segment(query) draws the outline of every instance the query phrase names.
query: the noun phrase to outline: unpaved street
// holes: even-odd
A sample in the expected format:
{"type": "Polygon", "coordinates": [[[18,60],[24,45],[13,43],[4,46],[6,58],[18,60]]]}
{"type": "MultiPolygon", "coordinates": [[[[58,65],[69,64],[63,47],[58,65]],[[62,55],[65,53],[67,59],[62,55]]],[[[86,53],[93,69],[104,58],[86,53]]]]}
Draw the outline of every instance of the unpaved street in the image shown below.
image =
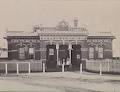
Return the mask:
{"type": "Polygon", "coordinates": [[[100,76],[99,74],[89,73],[84,72],[82,75],[78,72],[67,72],[63,73],[59,72],[50,72],[48,73],[31,73],[30,75],[26,74],[22,74],[17,76],[18,75],[13,74],[5,75],[1,75],[0,80],[0,91],[15,92],[26,92],[24,91],[31,92],[120,92],[120,76],[118,75],[104,75],[100,76]]]}

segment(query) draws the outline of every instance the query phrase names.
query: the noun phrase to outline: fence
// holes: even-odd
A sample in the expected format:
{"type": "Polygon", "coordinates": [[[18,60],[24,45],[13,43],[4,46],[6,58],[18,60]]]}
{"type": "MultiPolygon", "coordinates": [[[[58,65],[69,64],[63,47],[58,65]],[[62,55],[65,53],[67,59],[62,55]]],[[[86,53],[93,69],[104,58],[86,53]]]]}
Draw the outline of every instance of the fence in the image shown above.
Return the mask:
{"type": "Polygon", "coordinates": [[[101,72],[99,71],[106,72],[111,73],[109,72],[114,73],[120,73],[120,61],[118,60],[106,59],[104,60],[87,60],[86,63],[86,69],[90,71],[101,72]]]}
{"type": "Polygon", "coordinates": [[[42,67],[43,69],[42,65],[43,67],[42,62],[36,62],[38,61],[32,62],[30,62],[26,61],[28,62],[18,61],[20,62],[16,61],[9,61],[7,62],[0,62],[0,72],[3,73],[8,74],[10,72],[16,72],[18,74],[21,72],[28,72],[30,75],[31,71],[42,71],[42,67]]]}

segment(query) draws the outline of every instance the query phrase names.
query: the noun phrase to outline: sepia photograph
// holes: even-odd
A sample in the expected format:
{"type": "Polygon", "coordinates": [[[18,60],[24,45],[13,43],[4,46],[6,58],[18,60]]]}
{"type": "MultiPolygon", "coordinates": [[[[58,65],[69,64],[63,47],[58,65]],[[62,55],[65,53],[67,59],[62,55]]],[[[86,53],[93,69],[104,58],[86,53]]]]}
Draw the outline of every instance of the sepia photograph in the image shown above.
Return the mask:
{"type": "Polygon", "coordinates": [[[0,92],[120,92],[120,30],[120,0],[0,0],[0,92]]]}

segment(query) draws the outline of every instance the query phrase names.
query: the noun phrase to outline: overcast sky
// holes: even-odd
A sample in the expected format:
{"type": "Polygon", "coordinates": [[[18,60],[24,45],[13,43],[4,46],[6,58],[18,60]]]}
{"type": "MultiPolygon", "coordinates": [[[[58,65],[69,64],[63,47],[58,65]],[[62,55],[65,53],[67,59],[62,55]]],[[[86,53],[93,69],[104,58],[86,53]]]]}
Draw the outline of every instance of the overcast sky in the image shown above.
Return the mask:
{"type": "Polygon", "coordinates": [[[120,32],[120,1],[118,0],[0,0],[0,32],[1,38],[0,42],[2,47],[6,44],[5,43],[2,38],[4,34],[7,29],[9,30],[20,31],[18,30],[27,31],[31,31],[33,26],[37,24],[43,24],[43,26],[56,26],[59,21],[63,19],[64,19],[70,23],[70,25],[73,25],[73,21],[76,16],[79,20],[79,25],[87,25],[88,31],[92,32],[93,31],[110,31],[115,35],[117,39],[115,40],[114,41],[113,48],[114,52],[114,56],[120,56],[120,32]]]}

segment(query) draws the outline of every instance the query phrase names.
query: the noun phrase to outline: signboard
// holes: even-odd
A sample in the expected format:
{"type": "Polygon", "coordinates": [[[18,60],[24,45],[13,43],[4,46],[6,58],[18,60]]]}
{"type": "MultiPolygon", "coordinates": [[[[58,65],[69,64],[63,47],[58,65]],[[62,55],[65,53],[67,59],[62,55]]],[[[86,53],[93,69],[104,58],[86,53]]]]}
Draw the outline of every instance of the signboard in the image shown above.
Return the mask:
{"type": "Polygon", "coordinates": [[[54,55],[54,49],[50,48],[52,49],[49,49],[49,55],[54,55]]]}
{"type": "Polygon", "coordinates": [[[31,42],[36,43],[41,41],[37,39],[36,39],[13,39],[12,38],[11,43],[20,43],[18,42],[29,43],[31,42]]]}

